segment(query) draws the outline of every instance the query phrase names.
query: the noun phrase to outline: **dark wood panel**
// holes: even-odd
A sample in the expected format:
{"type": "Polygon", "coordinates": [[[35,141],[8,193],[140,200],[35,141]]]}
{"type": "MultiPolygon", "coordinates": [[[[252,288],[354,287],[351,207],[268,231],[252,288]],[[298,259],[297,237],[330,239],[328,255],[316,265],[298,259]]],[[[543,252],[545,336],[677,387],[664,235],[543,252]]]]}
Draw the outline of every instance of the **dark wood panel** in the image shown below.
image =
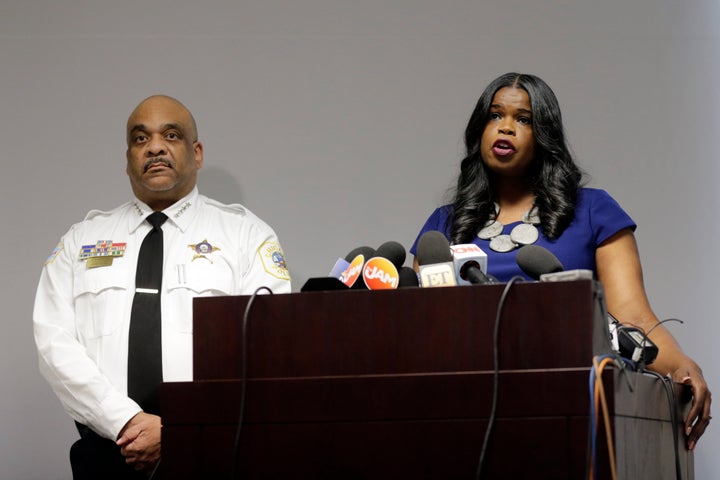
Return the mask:
{"type": "MultiPolygon", "coordinates": [[[[428,289],[413,288],[387,291],[366,291],[314,292],[256,297],[252,306],[248,328],[249,377],[316,376],[492,370],[492,337],[497,309],[504,285],[487,285],[428,289]]],[[[583,368],[600,348],[593,344],[594,316],[596,312],[594,284],[589,281],[555,283],[519,283],[512,287],[506,301],[501,321],[500,365],[502,369],[583,368]]],[[[194,337],[194,379],[239,378],[241,370],[240,357],[243,313],[250,297],[195,298],[194,337]]]]}
{"type": "MultiPolygon", "coordinates": [[[[366,377],[250,380],[248,385],[246,413],[240,452],[242,478],[400,478],[473,478],[490,412],[493,374],[485,373],[366,377]]],[[[497,418],[487,456],[485,478],[583,479],[586,464],[589,424],[588,369],[504,372],[500,376],[497,418]]],[[[229,478],[242,384],[238,380],[164,384],[163,389],[164,411],[163,452],[172,458],[165,470],[175,478],[229,478]]],[[[631,373],[632,392],[624,376],[608,369],[603,376],[613,423],[620,478],[674,478],[672,432],[667,404],[655,378],[631,373]],[[636,405],[624,415],[617,413],[619,403],[636,405]]],[[[598,442],[599,478],[610,478],[604,432],[601,428],[598,442]]],[[[691,478],[692,458],[683,448],[681,460],[687,478],[691,478]]]]}

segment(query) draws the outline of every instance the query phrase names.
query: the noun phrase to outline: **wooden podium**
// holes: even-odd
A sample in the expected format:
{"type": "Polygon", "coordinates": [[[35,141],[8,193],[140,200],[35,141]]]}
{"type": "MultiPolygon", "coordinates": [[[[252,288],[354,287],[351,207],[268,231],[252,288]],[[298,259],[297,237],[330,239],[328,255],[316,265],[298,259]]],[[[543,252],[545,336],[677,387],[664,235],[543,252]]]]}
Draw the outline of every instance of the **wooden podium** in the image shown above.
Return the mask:
{"type": "MultiPolygon", "coordinates": [[[[256,296],[248,316],[246,406],[237,468],[242,479],[377,479],[474,479],[491,408],[493,387],[493,330],[504,284],[499,285],[377,291],[356,290],[256,296]]],[[[500,316],[498,357],[500,367],[497,414],[483,469],[483,479],[583,479],[586,474],[590,406],[589,373],[593,355],[609,351],[601,294],[592,281],[548,283],[518,283],[511,287],[500,316]]],[[[163,447],[163,479],[230,479],[241,392],[243,315],[250,296],[196,298],[194,305],[194,382],[162,384],[163,447]]],[[[612,418],[618,479],[676,479],[673,432],[668,403],[662,383],[652,377],[608,369],[602,375],[612,418]]],[[[598,478],[611,478],[606,445],[602,432],[597,441],[598,478]]],[[[692,460],[681,433],[680,461],[685,479],[693,479],[692,460]]]]}

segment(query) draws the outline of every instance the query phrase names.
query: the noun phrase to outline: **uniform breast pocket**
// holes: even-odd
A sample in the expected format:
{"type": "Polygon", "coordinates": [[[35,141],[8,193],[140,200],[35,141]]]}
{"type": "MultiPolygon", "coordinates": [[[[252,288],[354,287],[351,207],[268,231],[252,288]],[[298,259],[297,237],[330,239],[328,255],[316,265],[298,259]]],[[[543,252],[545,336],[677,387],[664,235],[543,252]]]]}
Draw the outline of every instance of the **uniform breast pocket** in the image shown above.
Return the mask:
{"type": "Polygon", "coordinates": [[[182,334],[193,334],[193,317],[192,313],[194,297],[230,295],[233,291],[233,275],[230,266],[216,260],[212,263],[206,260],[177,264],[172,268],[166,269],[167,275],[165,279],[167,291],[166,304],[174,314],[162,320],[167,323],[169,328],[182,334]]]}
{"type": "Polygon", "coordinates": [[[87,339],[92,339],[110,335],[118,331],[127,315],[125,311],[129,308],[128,297],[133,292],[128,292],[128,275],[134,272],[129,272],[125,263],[116,258],[112,266],[88,268],[83,264],[76,269],[74,281],[74,292],[77,324],[79,329],[78,334],[87,339]]]}
{"type": "Polygon", "coordinates": [[[168,279],[168,287],[171,291],[175,289],[187,290],[190,295],[194,297],[201,296],[211,296],[230,295],[234,290],[234,281],[232,269],[224,262],[216,260],[213,264],[201,258],[200,261],[195,261],[176,265],[176,275],[172,279],[168,279]]]}

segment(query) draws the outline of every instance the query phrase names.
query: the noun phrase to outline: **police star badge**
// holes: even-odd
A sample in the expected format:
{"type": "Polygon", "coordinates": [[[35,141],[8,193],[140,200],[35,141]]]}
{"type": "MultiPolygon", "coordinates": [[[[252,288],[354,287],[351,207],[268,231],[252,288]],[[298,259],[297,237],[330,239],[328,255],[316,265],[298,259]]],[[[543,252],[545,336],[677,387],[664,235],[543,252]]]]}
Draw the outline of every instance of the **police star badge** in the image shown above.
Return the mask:
{"type": "Polygon", "coordinates": [[[205,238],[203,241],[197,244],[189,244],[188,247],[192,249],[195,253],[191,261],[201,258],[207,259],[210,263],[214,263],[206,256],[221,249],[212,245],[205,238]]]}

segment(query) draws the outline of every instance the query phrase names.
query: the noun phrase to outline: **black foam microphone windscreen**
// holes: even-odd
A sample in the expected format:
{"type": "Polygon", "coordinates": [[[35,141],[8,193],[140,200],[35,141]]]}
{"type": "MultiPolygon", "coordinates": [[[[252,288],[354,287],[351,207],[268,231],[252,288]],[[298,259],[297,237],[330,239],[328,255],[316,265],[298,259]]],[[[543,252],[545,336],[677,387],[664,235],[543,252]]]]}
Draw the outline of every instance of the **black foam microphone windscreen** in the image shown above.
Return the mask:
{"type": "Polygon", "coordinates": [[[403,266],[398,270],[399,278],[398,288],[415,287],[419,287],[419,280],[418,275],[411,267],[403,266]]]}
{"type": "Polygon", "coordinates": [[[417,257],[419,268],[420,283],[422,287],[436,287],[453,286],[457,285],[453,262],[453,257],[448,240],[440,231],[428,231],[421,236],[418,242],[417,249],[417,257]]]}
{"type": "Polygon", "coordinates": [[[516,257],[516,261],[518,265],[527,275],[536,280],[543,274],[559,272],[564,270],[563,265],[557,257],[544,247],[537,245],[526,245],[519,249],[516,257]]]}
{"type": "Polygon", "coordinates": [[[387,241],[380,245],[375,252],[375,256],[383,257],[389,260],[396,268],[400,269],[404,264],[406,257],[406,252],[404,247],[399,242],[393,241],[387,241]]]}
{"type": "Polygon", "coordinates": [[[447,238],[440,231],[428,231],[421,236],[418,242],[417,251],[417,259],[419,265],[437,264],[437,263],[452,262],[453,258],[447,238]]]}

